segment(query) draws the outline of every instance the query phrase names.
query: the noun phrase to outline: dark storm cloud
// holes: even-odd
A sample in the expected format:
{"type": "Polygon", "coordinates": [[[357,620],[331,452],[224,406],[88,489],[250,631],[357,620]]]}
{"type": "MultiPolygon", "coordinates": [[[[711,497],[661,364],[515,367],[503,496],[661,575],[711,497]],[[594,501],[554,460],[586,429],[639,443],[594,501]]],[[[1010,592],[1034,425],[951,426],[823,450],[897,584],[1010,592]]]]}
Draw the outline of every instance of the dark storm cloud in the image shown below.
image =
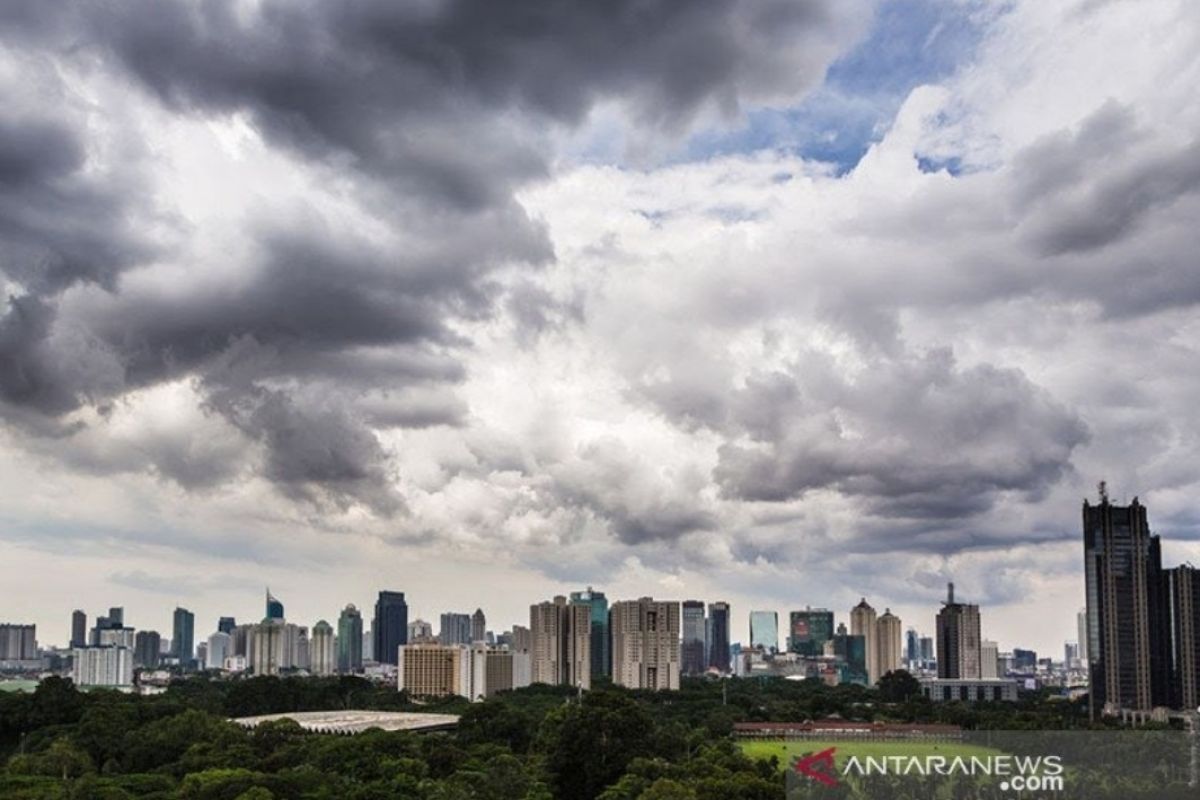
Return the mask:
{"type": "Polygon", "coordinates": [[[730,439],[721,448],[715,476],[723,491],[733,498],[774,502],[791,500],[826,488],[860,501],[866,513],[890,518],[922,520],[963,519],[989,509],[1003,493],[1012,492],[1036,500],[1069,469],[1071,452],[1088,438],[1083,422],[1018,372],[985,365],[959,368],[947,350],[874,361],[851,381],[817,359],[809,359],[793,373],[757,377],[734,394],[722,429],[730,439]]]}

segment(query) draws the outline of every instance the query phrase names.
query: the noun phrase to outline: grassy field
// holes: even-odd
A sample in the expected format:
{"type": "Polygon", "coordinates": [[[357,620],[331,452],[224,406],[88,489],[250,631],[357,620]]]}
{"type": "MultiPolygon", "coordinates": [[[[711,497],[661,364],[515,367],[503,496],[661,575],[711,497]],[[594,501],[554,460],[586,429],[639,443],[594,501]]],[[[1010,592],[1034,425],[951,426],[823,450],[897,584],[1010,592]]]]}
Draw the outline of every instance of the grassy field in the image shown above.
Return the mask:
{"type": "Polygon", "coordinates": [[[9,681],[0,681],[0,691],[28,691],[32,692],[38,685],[37,681],[29,680],[13,680],[9,681]]]}
{"type": "Polygon", "coordinates": [[[952,742],[833,740],[795,740],[791,741],[744,741],[740,743],[744,752],[753,758],[768,759],[772,756],[778,757],[781,767],[786,767],[794,756],[821,751],[831,747],[836,748],[834,758],[839,767],[851,756],[859,757],[914,756],[921,758],[932,755],[942,755],[948,757],[962,757],[996,755],[1003,751],[976,745],[952,742]]]}

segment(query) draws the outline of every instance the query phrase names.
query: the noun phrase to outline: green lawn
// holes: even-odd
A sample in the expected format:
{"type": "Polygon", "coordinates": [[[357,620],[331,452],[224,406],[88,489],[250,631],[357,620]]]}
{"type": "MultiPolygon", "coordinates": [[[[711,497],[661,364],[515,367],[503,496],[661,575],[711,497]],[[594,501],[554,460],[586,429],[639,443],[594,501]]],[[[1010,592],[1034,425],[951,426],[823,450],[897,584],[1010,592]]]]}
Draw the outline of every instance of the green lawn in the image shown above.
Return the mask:
{"type": "Polygon", "coordinates": [[[772,756],[778,757],[781,767],[786,767],[791,761],[793,756],[822,751],[831,747],[836,748],[834,758],[839,767],[851,756],[859,757],[914,756],[922,758],[931,755],[958,756],[962,757],[996,755],[1003,751],[977,745],[951,742],[831,740],[745,741],[739,743],[746,754],[756,759],[768,759],[772,756]]]}
{"type": "Polygon", "coordinates": [[[37,688],[38,682],[33,680],[7,680],[5,681],[0,681],[0,691],[32,691],[37,688]]]}

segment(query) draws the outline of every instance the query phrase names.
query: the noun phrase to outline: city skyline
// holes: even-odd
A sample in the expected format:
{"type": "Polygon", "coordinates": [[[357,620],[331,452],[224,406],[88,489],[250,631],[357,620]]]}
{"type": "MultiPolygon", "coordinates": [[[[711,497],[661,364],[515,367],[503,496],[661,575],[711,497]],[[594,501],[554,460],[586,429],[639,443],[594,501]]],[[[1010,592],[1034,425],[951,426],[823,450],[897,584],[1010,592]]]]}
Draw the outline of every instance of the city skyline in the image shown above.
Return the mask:
{"type": "Polygon", "coordinates": [[[493,628],[521,621],[528,603],[594,586],[612,602],[648,597],[730,603],[730,640],[748,642],[748,611],[776,610],[782,641],[792,612],[812,605],[843,615],[863,597],[929,636],[947,582],[983,609],[986,640],[1059,654],[1084,603],[1077,507],[1105,479],[1117,503],[1141,496],[1169,564],[1200,563],[1199,442],[1200,282],[1200,103],[1200,18],[1188,2],[916,0],[530,3],[510,16],[488,1],[329,4],[308,0],[94,3],[11,0],[0,16],[0,544],[4,565],[0,619],[36,622],[46,641],[67,642],[72,609],[128,608],[130,623],[169,635],[176,605],[195,613],[197,646],[217,617],[260,609],[263,584],[308,626],[354,603],[369,628],[379,591],[404,591],[413,619],[483,608],[493,628]]]}

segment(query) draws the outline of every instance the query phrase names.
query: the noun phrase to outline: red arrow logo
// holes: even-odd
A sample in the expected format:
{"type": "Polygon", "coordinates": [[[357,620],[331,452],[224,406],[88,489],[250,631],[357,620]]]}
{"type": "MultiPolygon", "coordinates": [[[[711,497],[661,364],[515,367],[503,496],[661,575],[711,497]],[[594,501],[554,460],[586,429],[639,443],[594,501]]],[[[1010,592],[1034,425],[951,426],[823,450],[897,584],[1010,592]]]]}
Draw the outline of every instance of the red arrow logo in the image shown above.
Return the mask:
{"type": "Polygon", "coordinates": [[[835,776],[834,754],[837,748],[833,747],[804,757],[795,761],[795,771],[828,786],[835,786],[839,784],[835,776]],[[820,765],[824,765],[824,768],[816,768],[820,765]]]}

